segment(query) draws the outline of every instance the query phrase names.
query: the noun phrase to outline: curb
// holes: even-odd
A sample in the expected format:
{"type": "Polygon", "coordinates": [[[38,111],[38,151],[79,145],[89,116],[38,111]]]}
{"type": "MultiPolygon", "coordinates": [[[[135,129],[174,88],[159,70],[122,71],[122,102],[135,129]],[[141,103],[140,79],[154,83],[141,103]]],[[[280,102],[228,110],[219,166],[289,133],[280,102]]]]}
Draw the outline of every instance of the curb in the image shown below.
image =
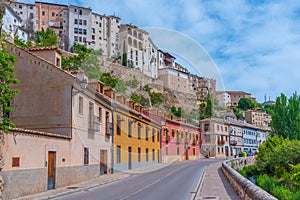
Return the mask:
{"type": "Polygon", "coordinates": [[[200,191],[202,188],[203,183],[206,172],[207,166],[209,165],[206,165],[203,170],[201,177],[198,182],[194,192],[193,193],[193,194],[190,199],[191,200],[196,200],[198,196],[200,191]]]}

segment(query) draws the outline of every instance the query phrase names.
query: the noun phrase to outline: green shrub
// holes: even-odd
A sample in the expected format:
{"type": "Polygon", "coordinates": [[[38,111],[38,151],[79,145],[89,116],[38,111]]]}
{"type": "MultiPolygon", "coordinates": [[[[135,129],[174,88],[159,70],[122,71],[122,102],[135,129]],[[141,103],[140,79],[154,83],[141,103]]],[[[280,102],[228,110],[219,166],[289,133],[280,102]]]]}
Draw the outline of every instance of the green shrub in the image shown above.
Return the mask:
{"type": "Polygon", "coordinates": [[[276,186],[276,188],[275,186],[271,192],[273,195],[274,196],[281,200],[289,200],[294,199],[293,196],[294,196],[292,192],[287,188],[284,186],[276,186]]]}
{"type": "Polygon", "coordinates": [[[262,174],[264,175],[260,175],[256,177],[256,182],[259,187],[268,192],[271,193],[274,188],[280,186],[281,186],[281,185],[280,181],[274,178],[270,177],[266,174],[262,174]]]}
{"type": "Polygon", "coordinates": [[[241,175],[248,179],[249,178],[253,176],[257,173],[257,169],[256,165],[248,165],[250,166],[245,166],[243,169],[238,171],[241,175]]]}

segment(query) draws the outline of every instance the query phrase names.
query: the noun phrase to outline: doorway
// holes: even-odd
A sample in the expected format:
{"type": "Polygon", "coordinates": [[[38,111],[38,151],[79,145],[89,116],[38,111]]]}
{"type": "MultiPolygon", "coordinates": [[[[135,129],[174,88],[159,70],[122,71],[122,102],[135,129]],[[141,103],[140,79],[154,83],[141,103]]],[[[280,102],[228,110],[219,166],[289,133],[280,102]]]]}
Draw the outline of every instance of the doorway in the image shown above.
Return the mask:
{"type": "Polygon", "coordinates": [[[107,174],[107,150],[100,150],[100,175],[103,174],[107,174]]]}
{"type": "Polygon", "coordinates": [[[48,190],[56,189],[55,188],[55,179],[56,163],[56,152],[48,152],[48,190]]]}
{"type": "Polygon", "coordinates": [[[131,151],[131,147],[128,147],[128,169],[132,169],[132,158],[131,151]]]}
{"type": "Polygon", "coordinates": [[[189,160],[188,149],[186,149],[185,152],[185,160],[189,160]]]}

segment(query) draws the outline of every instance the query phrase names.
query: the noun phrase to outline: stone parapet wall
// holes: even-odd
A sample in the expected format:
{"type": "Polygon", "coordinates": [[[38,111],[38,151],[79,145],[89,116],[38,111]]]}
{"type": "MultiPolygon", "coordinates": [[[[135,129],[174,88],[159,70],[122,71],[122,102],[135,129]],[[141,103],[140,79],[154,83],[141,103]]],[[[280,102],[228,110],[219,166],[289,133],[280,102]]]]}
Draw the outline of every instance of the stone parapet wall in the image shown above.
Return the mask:
{"type": "Polygon", "coordinates": [[[235,164],[232,163],[236,163],[238,167],[238,168],[255,163],[252,161],[256,159],[249,157],[249,158],[237,159],[222,162],[222,170],[223,174],[227,177],[228,181],[238,194],[243,200],[277,200],[277,198],[273,197],[273,196],[262,189],[241,175],[235,170],[230,166],[235,164]]]}

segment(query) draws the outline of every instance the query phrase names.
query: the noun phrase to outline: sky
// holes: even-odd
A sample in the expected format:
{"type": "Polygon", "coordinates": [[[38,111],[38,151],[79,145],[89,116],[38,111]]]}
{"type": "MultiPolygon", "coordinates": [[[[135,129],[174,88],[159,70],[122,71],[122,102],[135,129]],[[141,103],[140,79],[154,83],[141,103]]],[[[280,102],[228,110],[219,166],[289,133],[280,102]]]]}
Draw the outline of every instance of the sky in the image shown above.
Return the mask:
{"type": "MultiPolygon", "coordinates": [[[[221,76],[225,90],[237,90],[251,93],[259,102],[263,102],[265,95],[273,100],[283,92],[288,96],[297,90],[300,94],[300,0],[294,0],[182,0],[91,0],[87,1],[83,0],[48,0],[48,2],[56,3],[77,5],[87,7],[91,7],[95,13],[110,15],[114,14],[121,18],[121,23],[125,24],[132,23],[140,28],[147,27],[154,27],[162,29],[172,30],[180,33],[196,43],[208,54],[221,76]]],[[[18,0],[22,2],[34,3],[34,0],[18,0]]],[[[209,71],[211,66],[203,66],[209,71]]],[[[187,47],[186,51],[190,51],[187,47]]]]}

